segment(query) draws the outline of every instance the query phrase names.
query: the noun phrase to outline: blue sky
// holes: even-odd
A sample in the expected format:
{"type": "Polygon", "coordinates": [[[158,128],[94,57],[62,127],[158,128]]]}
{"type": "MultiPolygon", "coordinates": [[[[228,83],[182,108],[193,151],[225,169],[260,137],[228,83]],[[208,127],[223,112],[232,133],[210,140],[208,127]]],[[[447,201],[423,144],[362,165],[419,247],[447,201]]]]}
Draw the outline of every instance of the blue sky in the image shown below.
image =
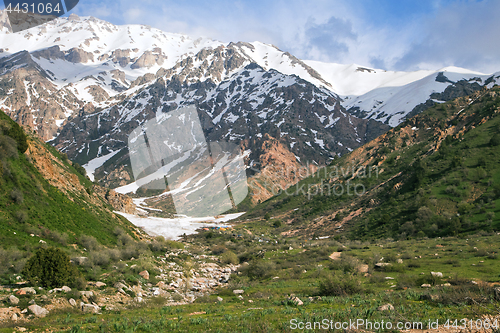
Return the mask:
{"type": "Polygon", "coordinates": [[[436,69],[452,65],[489,73],[500,71],[500,1],[496,0],[283,0],[204,1],[200,0],[153,1],[112,0],[103,2],[95,0],[80,0],[79,5],[72,11],[79,15],[90,15],[118,24],[146,24],[170,32],[184,33],[194,36],[204,36],[223,41],[260,41],[272,44],[301,58],[341,63],[356,63],[361,65],[392,70],[436,69]]]}

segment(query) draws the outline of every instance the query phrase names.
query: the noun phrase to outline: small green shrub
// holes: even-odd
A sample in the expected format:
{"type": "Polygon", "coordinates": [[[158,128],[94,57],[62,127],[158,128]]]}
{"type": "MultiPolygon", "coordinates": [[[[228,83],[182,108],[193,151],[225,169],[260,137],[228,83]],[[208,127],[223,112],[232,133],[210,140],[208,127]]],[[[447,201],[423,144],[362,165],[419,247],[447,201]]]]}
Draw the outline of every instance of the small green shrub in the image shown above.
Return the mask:
{"type": "Polygon", "coordinates": [[[245,274],[252,279],[262,279],[270,277],[273,273],[275,269],[275,266],[273,262],[260,259],[262,260],[253,260],[248,266],[243,269],[242,273],[245,274]]]}
{"type": "Polygon", "coordinates": [[[319,294],[322,296],[344,296],[356,294],[361,293],[363,289],[359,280],[352,275],[346,274],[340,275],[342,276],[332,275],[328,276],[327,278],[319,282],[319,294]]]}
{"type": "Polygon", "coordinates": [[[227,248],[221,245],[214,245],[211,249],[211,250],[214,255],[219,255],[227,251],[227,248]]]}
{"type": "Polygon", "coordinates": [[[234,252],[230,251],[227,251],[222,254],[220,259],[223,264],[235,264],[235,265],[239,263],[239,261],[238,257],[234,252]]]}
{"type": "Polygon", "coordinates": [[[491,138],[489,142],[489,146],[493,147],[495,146],[499,146],[500,144],[500,135],[499,133],[495,133],[491,138]]]}
{"type": "Polygon", "coordinates": [[[76,267],[70,263],[70,257],[61,249],[51,247],[46,249],[42,248],[38,249],[36,253],[30,258],[22,271],[22,275],[26,277],[33,285],[40,285],[47,288],[60,287],[64,285],[74,286],[81,274],[76,267]]]}

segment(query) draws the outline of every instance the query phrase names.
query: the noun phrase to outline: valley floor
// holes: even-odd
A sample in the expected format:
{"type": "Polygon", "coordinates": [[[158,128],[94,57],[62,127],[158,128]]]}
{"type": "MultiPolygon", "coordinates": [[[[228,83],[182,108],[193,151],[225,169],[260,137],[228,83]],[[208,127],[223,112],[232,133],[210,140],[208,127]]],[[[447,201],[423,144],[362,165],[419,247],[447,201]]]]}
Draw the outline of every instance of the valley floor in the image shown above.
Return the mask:
{"type": "MultiPolygon", "coordinates": [[[[95,292],[94,302],[99,305],[118,294],[123,296],[115,307],[100,306],[99,313],[83,313],[77,308],[68,307],[53,311],[45,318],[24,317],[17,321],[1,321],[0,332],[43,332],[268,332],[323,331],[440,332],[479,331],[475,328],[487,327],[489,332],[499,325],[500,303],[500,268],[498,254],[500,250],[500,235],[487,233],[458,237],[396,241],[389,239],[370,242],[349,241],[345,239],[302,240],[281,238],[278,231],[262,233],[262,221],[236,224],[232,230],[210,229],[185,238],[185,250],[169,251],[155,260],[156,269],[162,269],[163,273],[144,281],[133,268],[130,273],[137,279],[135,287],[131,278],[123,282],[137,292],[123,294],[110,282],[113,269],[101,272],[97,279],[109,283],[102,289],[89,285],[87,289],[95,292]],[[376,325],[404,323],[422,323],[424,330],[366,329],[360,326],[355,329],[335,329],[336,324],[359,320],[376,325]],[[204,280],[200,273],[208,274],[216,271],[215,267],[229,267],[230,279],[200,293],[195,291],[204,280]],[[137,298],[139,286],[144,293],[140,302],[137,298]],[[175,288],[176,282],[185,287],[175,288]],[[468,328],[461,330],[463,324],[468,328]]],[[[40,296],[21,296],[20,311],[28,306],[30,299],[43,305],[40,296]]],[[[68,297],[63,294],[40,292],[47,296],[46,305],[68,297]]],[[[8,307],[6,299],[14,290],[3,288],[1,292],[4,308],[8,307]]],[[[131,266],[138,260],[134,259],[125,263],[131,266]]]]}

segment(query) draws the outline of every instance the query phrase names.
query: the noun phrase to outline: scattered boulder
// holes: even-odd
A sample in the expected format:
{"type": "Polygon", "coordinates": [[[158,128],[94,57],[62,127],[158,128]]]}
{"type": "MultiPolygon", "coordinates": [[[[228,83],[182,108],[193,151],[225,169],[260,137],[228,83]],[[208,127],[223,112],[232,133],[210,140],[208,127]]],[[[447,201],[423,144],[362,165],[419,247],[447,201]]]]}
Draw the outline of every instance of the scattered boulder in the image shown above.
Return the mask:
{"type": "Polygon", "coordinates": [[[11,316],[11,320],[13,321],[17,321],[19,319],[17,314],[15,313],[11,316]]]}
{"type": "Polygon", "coordinates": [[[99,281],[95,283],[95,286],[98,288],[105,287],[106,285],[107,284],[99,281]]]}
{"type": "Polygon", "coordinates": [[[301,301],[298,297],[294,296],[293,296],[288,299],[288,300],[294,303],[298,306],[299,306],[303,305],[303,301],[301,301]]]}
{"type": "Polygon", "coordinates": [[[443,277],[443,273],[441,272],[431,272],[431,275],[434,277],[442,278],[443,277]]]}
{"type": "Polygon", "coordinates": [[[236,294],[243,294],[244,292],[244,290],[233,290],[233,293],[236,294]]]}
{"type": "Polygon", "coordinates": [[[11,295],[10,295],[8,299],[10,303],[10,304],[15,305],[17,305],[19,302],[19,298],[15,297],[17,296],[11,295]]]}
{"type": "Polygon", "coordinates": [[[398,260],[397,258],[397,263],[399,264],[403,264],[403,259],[399,258],[398,260]]]}
{"type": "Polygon", "coordinates": [[[118,282],[114,284],[114,288],[118,289],[129,290],[130,288],[128,286],[123,283],[119,282],[118,282]]]}
{"type": "Polygon", "coordinates": [[[89,298],[94,296],[93,291],[80,291],[80,295],[82,295],[84,297],[89,298]]]}
{"type": "Polygon", "coordinates": [[[77,257],[70,260],[70,261],[80,266],[84,264],[88,259],[87,257],[77,257]]]}
{"type": "Polygon", "coordinates": [[[148,280],[149,280],[149,272],[146,270],[145,270],[141,272],[138,274],[145,279],[148,280]]]}
{"type": "Polygon", "coordinates": [[[222,302],[223,300],[223,298],[219,296],[218,295],[217,300],[218,302],[222,302]]]}
{"type": "Polygon", "coordinates": [[[378,311],[392,311],[394,310],[394,306],[393,305],[388,303],[389,304],[382,305],[377,308],[378,311]]]}
{"type": "Polygon", "coordinates": [[[144,302],[144,299],[142,297],[138,296],[134,298],[134,301],[138,303],[140,303],[144,302]]]}
{"type": "Polygon", "coordinates": [[[82,307],[81,308],[82,312],[87,313],[98,313],[100,310],[99,306],[98,306],[91,304],[84,304],[80,306],[82,307]]]}
{"type": "Polygon", "coordinates": [[[42,307],[35,304],[28,306],[28,309],[31,313],[37,317],[41,318],[46,316],[49,312],[49,311],[42,307]]]}
{"type": "Polygon", "coordinates": [[[67,293],[72,291],[72,290],[71,288],[67,286],[64,286],[61,288],[63,292],[67,293]]]}
{"type": "Polygon", "coordinates": [[[429,284],[422,284],[421,287],[425,288],[429,288],[432,286],[429,284]]]}
{"type": "Polygon", "coordinates": [[[377,268],[382,268],[387,266],[391,266],[393,264],[389,263],[376,263],[375,266],[377,268]]]}
{"type": "Polygon", "coordinates": [[[26,295],[26,294],[30,295],[34,295],[36,294],[36,290],[34,288],[30,287],[25,287],[20,289],[15,293],[18,295],[26,295]]]}
{"type": "Polygon", "coordinates": [[[72,298],[71,297],[68,301],[71,306],[76,307],[77,305],[76,301],[72,298]]]}

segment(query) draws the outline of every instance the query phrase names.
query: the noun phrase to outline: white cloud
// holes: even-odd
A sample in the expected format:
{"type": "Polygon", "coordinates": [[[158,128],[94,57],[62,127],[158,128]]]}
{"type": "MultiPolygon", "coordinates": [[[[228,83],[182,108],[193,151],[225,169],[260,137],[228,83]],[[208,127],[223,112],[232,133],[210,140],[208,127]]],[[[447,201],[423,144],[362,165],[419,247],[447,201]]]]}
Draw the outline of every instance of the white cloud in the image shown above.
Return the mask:
{"type": "Polygon", "coordinates": [[[402,19],[389,12],[392,7],[384,8],[367,0],[353,2],[345,0],[317,0],[312,3],[306,0],[246,1],[235,1],[223,0],[215,2],[196,1],[141,1],[121,0],[95,3],[90,0],[77,6],[79,14],[96,16],[117,24],[132,23],[147,24],[167,31],[214,38],[225,42],[236,41],[260,41],[273,44],[301,58],[342,63],[355,63],[366,66],[403,70],[427,68],[432,69],[453,65],[488,72],[500,70],[500,20],[496,17],[500,10],[500,1],[490,0],[478,1],[445,1],[439,0],[425,2],[429,8],[416,14],[409,13],[402,19]]]}
{"type": "Polygon", "coordinates": [[[500,70],[500,21],[498,17],[500,10],[500,1],[490,1],[474,2],[468,1],[453,4],[438,11],[437,15],[424,22],[420,40],[411,44],[409,49],[394,66],[401,68],[413,68],[417,69],[430,66],[441,67],[452,65],[469,68],[488,73],[500,70]]]}

